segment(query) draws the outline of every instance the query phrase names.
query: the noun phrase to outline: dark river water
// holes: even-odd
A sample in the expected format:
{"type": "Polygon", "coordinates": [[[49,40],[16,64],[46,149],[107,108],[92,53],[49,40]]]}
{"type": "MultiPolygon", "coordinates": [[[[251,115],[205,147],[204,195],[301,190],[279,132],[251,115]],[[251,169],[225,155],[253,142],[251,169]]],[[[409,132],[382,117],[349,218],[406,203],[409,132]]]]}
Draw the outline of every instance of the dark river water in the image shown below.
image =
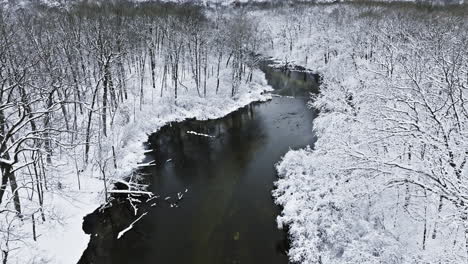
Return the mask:
{"type": "Polygon", "coordinates": [[[317,89],[315,77],[311,79],[305,74],[269,69],[263,69],[272,85],[282,94],[296,95],[296,97],[274,97],[271,101],[252,104],[221,119],[205,121],[190,120],[169,125],[149,137],[148,148],[155,150],[147,154],[146,161],[156,161],[157,165],[140,171],[144,174],[142,181],[150,185],[150,190],[161,197],[148,202],[142,201],[138,213],[148,213],[118,240],[116,235],[128,226],[136,217],[130,203],[116,198],[109,208],[98,210],[86,217],[83,226],[86,233],[91,234],[91,240],[79,263],[142,263],[218,264],[223,263],[288,263],[287,252],[288,247],[286,231],[277,229],[276,219],[281,209],[275,205],[271,195],[277,175],[274,166],[289,149],[295,149],[313,144],[315,139],[311,129],[315,113],[306,106],[308,92],[317,89]],[[206,134],[211,137],[196,135],[191,132],[206,134]]]}

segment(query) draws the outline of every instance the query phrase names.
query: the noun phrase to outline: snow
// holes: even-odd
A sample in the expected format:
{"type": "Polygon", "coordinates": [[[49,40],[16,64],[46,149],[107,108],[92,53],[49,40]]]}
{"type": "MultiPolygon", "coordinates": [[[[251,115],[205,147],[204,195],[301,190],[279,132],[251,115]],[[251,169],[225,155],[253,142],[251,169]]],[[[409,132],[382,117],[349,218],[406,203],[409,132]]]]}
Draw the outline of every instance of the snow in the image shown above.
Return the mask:
{"type": "Polygon", "coordinates": [[[332,175],[327,176],[317,170],[317,164],[324,161],[320,159],[320,154],[315,153],[308,147],[301,150],[290,150],[277,165],[277,169],[280,179],[275,183],[276,187],[273,193],[276,203],[284,208],[277,220],[279,229],[287,226],[291,244],[291,248],[288,253],[291,261],[301,263],[319,263],[319,259],[325,263],[405,263],[402,258],[405,249],[398,240],[382,228],[372,218],[368,221],[355,216],[349,212],[352,208],[347,207],[347,200],[353,197],[336,189],[337,182],[332,175]],[[373,256],[372,252],[380,252],[373,256]]]}
{"type": "Polygon", "coordinates": [[[184,194],[179,192],[178,194],[177,192],[177,196],[178,200],[181,200],[183,198],[184,194]]]}
{"type": "MultiPolygon", "coordinates": [[[[125,194],[129,194],[142,195],[146,195],[150,196],[150,197],[154,195],[152,192],[141,191],[137,191],[121,190],[109,190],[108,193],[112,193],[125,194]]],[[[136,200],[134,201],[138,201],[140,200],[136,200]]]]}
{"type": "Polygon", "coordinates": [[[187,131],[188,134],[191,134],[204,137],[214,138],[215,137],[207,134],[200,133],[193,131],[187,131]]]}
{"type": "Polygon", "coordinates": [[[136,223],[144,217],[147,213],[148,212],[146,212],[141,215],[126,228],[118,233],[117,239],[119,239],[126,233],[132,229],[136,223]]]}
{"type": "MultiPolygon", "coordinates": [[[[191,89],[180,94],[175,105],[174,99],[169,95],[163,97],[155,96],[147,77],[146,94],[152,95],[144,104],[141,111],[137,109],[135,117],[130,115],[135,107],[129,99],[127,105],[121,106],[120,112],[115,119],[115,125],[103,146],[109,150],[104,149],[102,153],[111,153],[110,146],[115,145],[117,169],[113,169],[110,165],[106,167],[109,180],[116,181],[132,174],[135,167],[148,166],[154,166],[152,162],[139,164],[147,152],[142,144],[147,140],[148,135],[157,131],[166,124],[194,118],[200,120],[204,120],[220,118],[253,102],[271,100],[271,95],[267,92],[273,90],[267,84],[263,73],[258,70],[254,71],[253,82],[241,85],[238,95],[230,97],[230,73],[227,69],[221,76],[221,87],[218,95],[213,92],[216,82],[213,78],[208,80],[208,91],[207,98],[201,98],[191,89]]],[[[64,164],[53,171],[48,172],[50,184],[59,184],[62,188],[59,194],[47,192],[44,198],[46,213],[57,216],[53,219],[40,220],[39,214],[36,214],[37,241],[33,241],[31,235],[31,219],[26,219],[22,222],[16,221],[14,227],[21,236],[21,246],[9,253],[9,263],[56,263],[60,264],[75,263],[79,260],[89,241],[89,236],[82,231],[82,218],[93,211],[104,202],[103,188],[104,184],[99,172],[98,168],[90,166],[80,173],[81,190],[77,185],[77,173],[73,160],[64,155],[53,164],[64,164]]],[[[106,160],[112,160],[112,154],[108,157],[100,157],[106,160]]],[[[33,204],[29,205],[23,204],[23,207],[39,206],[33,204]]],[[[186,86],[190,87],[190,81],[186,81],[186,86]]],[[[7,223],[0,221],[1,226],[7,223]]],[[[8,191],[5,196],[9,200],[8,191]]],[[[95,158],[99,157],[96,151],[95,158]]],[[[26,192],[20,195],[27,196],[26,192]]],[[[183,199],[181,194],[178,199],[183,199]]]]}
{"type": "MultiPolygon", "coordinates": [[[[81,227],[82,223],[82,217],[91,212],[103,201],[97,198],[99,194],[103,189],[102,182],[94,178],[88,177],[81,177],[82,190],[65,187],[62,194],[56,194],[46,195],[45,200],[51,205],[48,209],[56,212],[57,219],[50,219],[42,225],[38,225],[38,234],[37,243],[25,242],[29,246],[12,252],[17,256],[16,263],[70,263],[70,260],[78,260],[83,250],[85,249],[89,239],[84,233],[81,227]],[[21,258],[24,253],[25,259],[21,258]],[[33,259],[26,259],[31,256],[33,259]]],[[[64,186],[68,185],[66,182],[67,177],[63,177],[63,182],[64,186]]],[[[76,185],[74,182],[69,185],[76,185]]],[[[12,263],[15,263],[13,259],[12,263]]]]}
{"type": "MultiPolygon", "coordinates": [[[[410,112],[401,101],[405,100],[419,104],[422,96],[427,96],[432,104],[445,106],[439,96],[443,94],[444,88],[434,83],[432,74],[442,76],[435,64],[425,53],[434,52],[434,42],[414,45],[406,46],[398,42],[389,42],[392,51],[414,63],[399,67],[422,67],[424,87],[429,87],[423,95],[411,93],[410,77],[394,63],[393,76],[389,79],[381,66],[388,62],[384,48],[379,46],[390,35],[414,30],[423,37],[439,27],[451,39],[447,49],[457,49],[454,27],[436,23],[429,29],[412,19],[413,13],[400,13],[399,24],[392,20],[392,10],[374,10],[388,14],[373,26],[373,19],[366,19],[361,10],[346,6],[308,7],[302,10],[292,8],[279,11],[256,11],[249,14],[259,19],[272,39],[271,47],[265,47],[264,53],[289,64],[293,63],[316,70],[324,77],[321,93],[311,105],[321,112],[314,122],[314,132],[319,137],[313,149],[290,150],[277,165],[279,179],[273,192],[275,202],[284,208],[277,220],[279,227],[287,229],[292,244],[288,254],[292,262],[305,263],[466,263],[464,225],[454,205],[445,200],[443,210],[437,211],[440,195],[408,184],[406,180],[423,184],[429,174],[453,183],[448,176],[437,174],[435,170],[450,171],[445,155],[441,153],[443,139],[437,139],[436,128],[454,131],[454,117],[443,116],[440,126],[430,123],[432,119],[419,110],[412,121],[410,112]],[[422,133],[402,129],[408,125],[416,124],[422,133]],[[409,152],[413,157],[425,152],[425,158],[404,159],[409,152]],[[429,154],[427,146],[434,144],[436,149],[429,154]],[[421,61],[417,61],[414,54],[423,54],[421,61]],[[374,57],[366,59],[371,49],[374,57]],[[291,50],[289,43],[290,37],[293,41],[291,50]],[[437,237],[429,235],[436,230],[437,237]],[[422,145],[423,152],[415,148],[422,145]],[[425,248],[421,245],[425,236],[425,248]],[[329,59],[323,59],[328,52],[329,59]],[[413,49],[420,53],[411,53],[413,49]],[[402,205],[409,199],[408,205],[402,205]]],[[[457,161],[462,161],[466,147],[466,133],[451,134],[454,139],[450,143],[457,161]]],[[[464,189],[466,184],[456,183],[458,187],[464,189]]],[[[466,127],[466,120],[459,125],[466,127]]]]}
{"type": "MultiPolygon", "coordinates": [[[[299,3],[300,4],[306,3],[315,4],[326,3],[324,4],[353,2],[359,2],[359,0],[286,0],[156,0],[131,0],[132,2],[137,3],[159,2],[166,3],[189,4],[212,7],[215,6],[220,6],[225,8],[234,6],[238,4],[287,4],[291,5],[299,3]]],[[[372,0],[369,2],[377,2],[390,3],[394,2],[398,3],[403,2],[408,2],[429,3],[433,5],[460,4],[464,4],[466,0],[424,0],[420,1],[416,0],[372,0]]],[[[40,0],[41,3],[51,7],[64,7],[66,8],[75,3],[87,1],[88,0],[40,0]]],[[[0,0],[0,4],[16,8],[19,7],[23,7],[23,8],[32,3],[36,3],[38,1],[28,0],[15,1],[7,0],[0,0]]],[[[102,2],[113,1],[114,0],[93,0],[97,3],[102,2]]],[[[87,2],[93,2],[92,0],[87,2]]]]}
{"type": "MultiPolygon", "coordinates": [[[[421,227],[419,220],[423,203],[421,191],[414,190],[413,212],[396,212],[390,216],[388,212],[394,209],[394,203],[403,200],[403,188],[390,188],[399,179],[410,178],[411,174],[388,164],[401,157],[400,152],[405,150],[407,140],[389,141],[392,150],[389,160],[372,157],[373,149],[377,134],[368,132],[389,126],[392,120],[383,121],[382,114],[393,106],[378,97],[387,94],[388,85],[376,77],[379,68],[370,67],[370,62],[361,57],[351,60],[351,53],[362,54],[368,49],[365,29],[358,18],[361,14],[350,7],[328,6],[316,6],[302,11],[311,14],[305,17],[295,8],[285,8],[279,11],[254,11],[247,14],[256,19],[271,39],[274,47],[264,46],[264,54],[272,56],[288,65],[295,64],[319,71],[325,78],[321,97],[313,105],[323,111],[313,125],[319,138],[314,150],[309,148],[289,151],[277,165],[279,178],[273,195],[276,203],[284,208],[278,219],[278,227],[287,229],[292,240],[289,256],[292,261],[306,263],[461,263],[464,256],[463,233],[453,207],[446,206],[441,214],[437,215],[437,205],[430,202],[425,210],[430,231],[440,226],[437,239],[428,239],[427,250],[421,250],[421,227]],[[325,53],[332,54],[326,63],[323,58],[325,53]],[[353,105],[348,99],[351,95],[353,105]],[[369,181],[378,177],[378,181],[369,181]]],[[[192,118],[203,120],[220,118],[252,102],[269,100],[273,96],[265,92],[271,90],[260,71],[254,71],[253,83],[243,84],[235,98],[230,97],[230,71],[223,71],[221,75],[221,89],[219,94],[214,94],[215,79],[208,79],[208,93],[206,99],[195,94],[191,80],[182,80],[188,91],[181,89],[177,101],[169,94],[159,97],[149,84],[149,77],[145,79],[145,101],[140,110],[138,104],[130,99],[119,108],[107,139],[103,139],[102,149],[92,148],[91,158],[94,165],[80,170],[71,156],[61,153],[53,158],[53,166],[47,172],[48,182],[56,192],[45,192],[46,222],[40,220],[40,212],[35,213],[37,242],[31,237],[32,219],[14,220],[12,227],[17,230],[16,244],[11,249],[8,263],[76,263],[90,239],[81,229],[82,217],[91,212],[104,202],[104,182],[96,164],[101,163],[108,174],[108,184],[132,175],[138,166],[153,166],[154,163],[139,164],[147,151],[142,147],[148,135],[157,131],[166,124],[192,118]],[[113,159],[110,148],[115,147],[117,169],[113,169],[113,159]]],[[[430,160],[423,163],[407,165],[407,171],[425,171],[437,160],[430,160]]],[[[11,219],[6,214],[0,221],[0,229],[7,227],[11,219]]],[[[25,202],[22,207],[33,210],[39,208],[38,204],[25,202]]],[[[20,190],[22,201],[28,201],[28,188],[20,190]]],[[[118,234],[118,239],[131,229],[135,222],[118,234]]],[[[138,84],[138,80],[133,75],[128,83],[138,84]]],[[[413,100],[413,94],[396,94],[413,100]]],[[[192,131],[188,132],[197,136],[212,136],[192,131]]],[[[459,140],[456,144],[465,147],[467,141],[459,140]]],[[[429,194],[427,199],[433,201],[439,198],[429,194]]],[[[11,200],[11,193],[6,192],[5,200],[11,200]]],[[[136,98],[138,94],[129,93],[129,98],[136,98]]],[[[177,199],[182,199],[184,194],[178,193],[177,199]]],[[[20,184],[28,186],[26,180],[20,184]]]]}
{"type": "MultiPolygon", "coordinates": [[[[154,166],[157,164],[153,161],[145,163],[141,163],[137,164],[137,167],[149,167],[154,166]]],[[[144,152],[145,154],[147,153],[145,152],[144,152]]]]}

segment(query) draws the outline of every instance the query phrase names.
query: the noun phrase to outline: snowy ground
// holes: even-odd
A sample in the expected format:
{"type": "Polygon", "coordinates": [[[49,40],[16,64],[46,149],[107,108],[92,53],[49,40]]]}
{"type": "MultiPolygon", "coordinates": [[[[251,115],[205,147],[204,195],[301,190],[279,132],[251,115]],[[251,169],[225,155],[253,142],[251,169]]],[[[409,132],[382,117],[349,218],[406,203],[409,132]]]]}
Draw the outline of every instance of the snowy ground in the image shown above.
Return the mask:
{"type": "MultiPolygon", "coordinates": [[[[436,239],[431,239],[426,246],[432,250],[421,250],[421,227],[419,219],[412,219],[404,212],[396,212],[390,217],[383,217],[394,201],[403,201],[404,192],[380,192],[381,185],[364,184],[366,177],[373,177],[372,173],[355,173],[347,167],[349,156],[339,151],[348,143],[370,141],[372,134],[363,139],[369,124],[353,126],[355,120],[368,121],[365,117],[375,110],[375,104],[358,101],[373,89],[361,89],[360,84],[368,87],[385,89],[384,85],[373,83],[373,74],[368,70],[375,70],[358,54],[368,53],[371,41],[361,29],[367,29],[359,21],[358,17],[348,16],[349,21],[344,21],[345,6],[314,7],[314,13],[305,16],[293,8],[271,11],[257,11],[250,13],[262,26],[271,39],[265,41],[264,54],[272,56],[286,63],[292,63],[316,70],[323,75],[330,89],[315,106],[330,110],[321,114],[314,124],[319,138],[314,150],[309,149],[289,151],[277,166],[279,177],[274,195],[277,203],[284,207],[283,214],[277,219],[280,227],[288,226],[292,242],[289,255],[292,260],[305,263],[459,263],[465,257],[458,222],[453,221],[450,211],[443,212],[440,217],[435,214],[437,204],[431,204],[425,209],[428,230],[440,230],[436,239]],[[347,102],[348,92],[353,95],[357,104],[362,107],[354,117],[347,102]],[[442,243],[450,238],[453,243],[442,243]]],[[[253,83],[241,85],[240,92],[235,98],[230,98],[230,71],[222,73],[220,94],[214,94],[215,78],[209,78],[207,98],[201,98],[195,93],[193,84],[187,77],[182,83],[191,89],[180,87],[180,95],[176,105],[171,94],[167,90],[163,97],[159,97],[159,90],[152,89],[148,78],[145,83],[145,99],[141,109],[137,100],[138,94],[131,94],[127,104],[119,106],[107,139],[94,138],[101,149],[94,147],[91,154],[93,166],[89,166],[83,171],[67,153],[62,153],[53,161],[54,168],[47,172],[49,185],[53,185],[57,193],[46,192],[45,206],[47,221],[43,222],[38,211],[35,218],[38,244],[31,238],[32,219],[17,220],[1,219],[0,224],[11,223],[11,229],[24,231],[10,245],[9,263],[73,263],[78,260],[90,238],[81,231],[82,218],[104,202],[103,191],[104,185],[99,166],[103,167],[109,179],[120,179],[130,174],[144,156],[143,142],[147,140],[147,135],[156,131],[168,122],[179,121],[189,118],[206,119],[219,118],[254,101],[268,100],[271,95],[262,93],[269,89],[262,73],[255,70],[253,83]],[[116,170],[110,150],[113,145],[116,150],[116,170]]],[[[415,206],[422,205],[422,193],[414,191],[416,198],[412,198],[415,206]]],[[[21,194],[26,201],[29,194],[26,189],[21,194]]],[[[22,205],[30,208],[38,205],[22,205]]],[[[132,83],[138,86],[138,79],[132,83]]],[[[421,213],[420,207],[415,213],[421,213]]],[[[435,197],[424,197],[429,200],[435,197]]]]}
{"type": "MultiPolygon", "coordinates": [[[[457,218],[453,207],[446,203],[441,211],[437,212],[438,196],[408,187],[388,187],[391,178],[412,177],[410,173],[403,172],[391,167],[381,166],[387,162],[383,154],[376,154],[368,149],[393,148],[395,157],[405,150],[406,138],[401,142],[388,140],[387,145],[378,145],[379,136],[371,130],[384,125],[383,118],[377,116],[388,100],[380,102],[380,96],[388,94],[392,84],[382,76],[378,57],[375,64],[363,55],[372,52],[370,35],[373,29],[362,13],[364,9],[354,9],[349,6],[332,5],[325,7],[313,7],[302,10],[293,7],[289,9],[251,12],[251,16],[256,17],[271,38],[263,53],[289,64],[300,65],[317,71],[325,78],[321,96],[313,105],[322,112],[314,121],[314,130],[319,138],[313,149],[290,150],[277,165],[279,179],[273,193],[276,203],[284,208],[278,219],[279,228],[287,227],[291,239],[290,260],[300,263],[462,263],[467,259],[464,247],[463,225],[457,218]],[[375,155],[376,161],[370,161],[355,155],[375,155]]],[[[374,29],[379,33],[386,29],[374,29]]],[[[398,73],[404,76],[404,70],[398,73]]],[[[427,163],[423,168],[431,165],[427,163]]]]}
{"type": "MultiPolygon", "coordinates": [[[[116,157],[117,169],[113,169],[113,156],[103,157],[101,153],[109,153],[109,151],[95,151],[93,158],[103,160],[108,179],[120,179],[131,174],[133,170],[144,157],[144,149],[143,145],[149,134],[153,133],[169,122],[179,121],[189,118],[195,118],[201,120],[220,118],[253,102],[269,100],[272,96],[266,92],[272,89],[267,84],[263,73],[256,69],[251,83],[241,85],[239,92],[234,98],[230,97],[229,72],[222,76],[219,94],[214,94],[215,80],[211,78],[208,83],[208,93],[207,98],[201,98],[191,89],[181,93],[175,106],[173,95],[161,97],[147,85],[145,92],[148,96],[140,111],[137,101],[132,105],[120,106],[121,110],[115,118],[114,126],[108,138],[102,142],[102,148],[110,148],[113,144],[116,149],[116,157]]],[[[74,162],[63,153],[60,161],[54,162],[56,169],[47,173],[51,176],[48,183],[60,185],[60,193],[47,194],[45,198],[45,210],[56,218],[42,222],[38,213],[36,219],[37,243],[30,237],[31,219],[26,219],[22,222],[14,222],[15,229],[24,230],[24,235],[16,245],[23,244],[17,248],[12,248],[7,263],[56,263],[61,264],[76,263],[87,245],[89,238],[82,230],[82,218],[93,211],[104,202],[104,182],[97,166],[89,166],[79,177],[81,189],[77,186],[78,177],[74,162]]],[[[190,80],[186,80],[185,85],[190,85],[190,80]]]]}

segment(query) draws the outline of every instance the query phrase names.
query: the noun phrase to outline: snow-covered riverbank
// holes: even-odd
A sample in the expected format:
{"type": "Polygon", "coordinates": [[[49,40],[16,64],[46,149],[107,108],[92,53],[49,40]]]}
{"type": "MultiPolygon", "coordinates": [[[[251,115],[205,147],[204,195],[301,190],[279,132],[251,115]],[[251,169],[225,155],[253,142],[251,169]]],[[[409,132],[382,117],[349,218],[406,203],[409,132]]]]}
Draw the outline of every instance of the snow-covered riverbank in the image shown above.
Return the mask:
{"type": "MultiPolygon", "coordinates": [[[[279,177],[274,195],[276,202],[284,208],[278,220],[279,227],[287,226],[291,241],[290,260],[300,263],[465,263],[467,259],[465,245],[466,218],[456,203],[464,199],[459,191],[464,186],[468,173],[465,165],[466,134],[460,131],[458,125],[466,129],[467,121],[456,116],[464,107],[459,103],[466,100],[466,95],[458,94],[452,108],[445,104],[451,95],[446,88],[456,84],[449,79],[441,80],[447,63],[457,72],[467,66],[455,62],[466,55],[466,49],[457,44],[467,26],[466,17],[454,24],[451,11],[440,10],[432,15],[416,9],[333,5],[328,7],[293,8],[277,11],[256,11],[253,15],[263,18],[261,23],[272,37],[268,49],[270,55],[287,63],[300,65],[319,71],[324,78],[320,96],[314,98],[313,106],[321,112],[314,122],[314,129],[318,139],[313,149],[289,151],[277,165],[279,177]],[[437,178],[449,182],[455,187],[439,184],[437,178]],[[450,131],[449,141],[441,131],[450,131]],[[436,41],[445,44],[437,46],[436,41]],[[461,168],[458,172],[452,168],[461,168]]],[[[465,80],[452,89],[463,89],[465,80]]]]}
{"type": "Polygon", "coordinates": [[[4,263],[74,263],[89,241],[81,229],[82,217],[104,202],[106,193],[116,181],[130,176],[144,156],[143,142],[166,123],[188,118],[208,119],[221,117],[252,102],[267,100],[271,96],[262,92],[270,89],[249,52],[269,55],[289,65],[300,65],[317,71],[324,77],[320,96],[314,96],[312,105],[321,112],[314,125],[318,140],[312,149],[289,151],[277,166],[279,178],[273,196],[284,209],[278,220],[279,227],[288,226],[291,239],[290,259],[302,263],[463,263],[468,259],[468,119],[467,6],[451,7],[412,6],[408,3],[377,4],[360,2],[320,5],[238,7],[230,9],[202,9],[187,5],[167,5],[165,10],[156,5],[139,4],[127,9],[105,4],[83,4],[70,11],[33,5],[1,10],[0,73],[0,162],[2,181],[0,188],[0,252],[4,263]]]}
{"type": "MultiPolygon", "coordinates": [[[[109,148],[118,141],[115,147],[117,168],[113,168],[113,157],[98,157],[109,163],[106,169],[109,184],[115,179],[120,179],[129,175],[137,166],[144,156],[144,144],[148,135],[157,131],[167,123],[179,121],[189,118],[194,118],[200,120],[214,119],[222,117],[253,102],[270,100],[271,94],[265,93],[272,89],[267,84],[263,73],[256,69],[251,83],[243,83],[234,99],[230,95],[229,75],[227,74],[221,83],[222,87],[218,94],[211,94],[206,98],[199,97],[196,93],[181,93],[175,106],[173,97],[148,96],[147,103],[143,105],[142,110],[136,109],[136,114],[132,118],[133,105],[120,106],[123,110],[115,118],[116,129],[111,129],[109,137],[101,143],[103,148],[109,148]]],[[[9,263],[76,263],[87,245],[89,238],[82,230],[83,217],[96,209],[100,204],[104,203],[104,183],[98,167],[93,166],[80,173],[79,178],[81,189],[78,188],[75,163],[64,154],[61,161],[54,161],[57,165],[56,171],[49,172],[50,178],[49,184],[60,184],[60,193],[48,193],[44,198],[47,203],[46,210],[57,217],[44,222],[36,218],[36,224],[37,242],[27,235],[32,224],[28,221],[14,223],[17,229],[21,229],[24,236],[21,241],[25,246],[11,251],[9,257],[9,263]]],[[[208,91],[214,90],[215,80],[210,81],[208,91]]],[[[148,84],[144,91],[151,95],[152,89],[148,84]]]]}

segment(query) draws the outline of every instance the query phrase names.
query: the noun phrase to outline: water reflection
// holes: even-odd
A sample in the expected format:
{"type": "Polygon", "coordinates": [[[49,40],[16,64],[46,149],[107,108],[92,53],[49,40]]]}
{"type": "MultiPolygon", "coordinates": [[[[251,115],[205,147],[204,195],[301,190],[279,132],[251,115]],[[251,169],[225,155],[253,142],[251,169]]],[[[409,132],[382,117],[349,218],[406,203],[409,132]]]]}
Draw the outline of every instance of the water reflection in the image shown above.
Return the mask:
{"type": "Polygon", "coordinates": [[[275,97],[272,101],[249,106],[221,119],[208,121],[191,120],[169,125],[149,137],[148,147],[156,150],[147,156],[146,161],[156,160],[157,166],[144,170],[148,175],[143,178],[150,186],[151,190],[162,197],[139,209],[149,213],[129,232],[117,241],[117,234],[131,222],[133,209],[128,203],[115,201],[112,207],[105,210],[99,210],[87,217],[84,226],[86,232],[92,234],[90,243],[79,263],[198,263],[202,264],[219,263],[287,263],[285,232],[277,229],[275,219],[280,211],[273,203],[271,192],[276,176],[274,165],[289,148],[298,148],[314,142],[315,138],[311,132],[314,113],[306,107],[306,98],[275,97]],[[200,136],[192,132],[209,136],[200,136]]]}
{"type": "Polygon", "coordinates": [[[261,62],[260,67],[264,73],[269,85],[275,88],[274,93],[285,96],[307,96],[311,93],[319,93],[319,87],[321,80],[320,75],[299,66],[284,65],[280,67],[274,67],[270,66],[275,62],[271,60],[265,60],[261,62]]]}

